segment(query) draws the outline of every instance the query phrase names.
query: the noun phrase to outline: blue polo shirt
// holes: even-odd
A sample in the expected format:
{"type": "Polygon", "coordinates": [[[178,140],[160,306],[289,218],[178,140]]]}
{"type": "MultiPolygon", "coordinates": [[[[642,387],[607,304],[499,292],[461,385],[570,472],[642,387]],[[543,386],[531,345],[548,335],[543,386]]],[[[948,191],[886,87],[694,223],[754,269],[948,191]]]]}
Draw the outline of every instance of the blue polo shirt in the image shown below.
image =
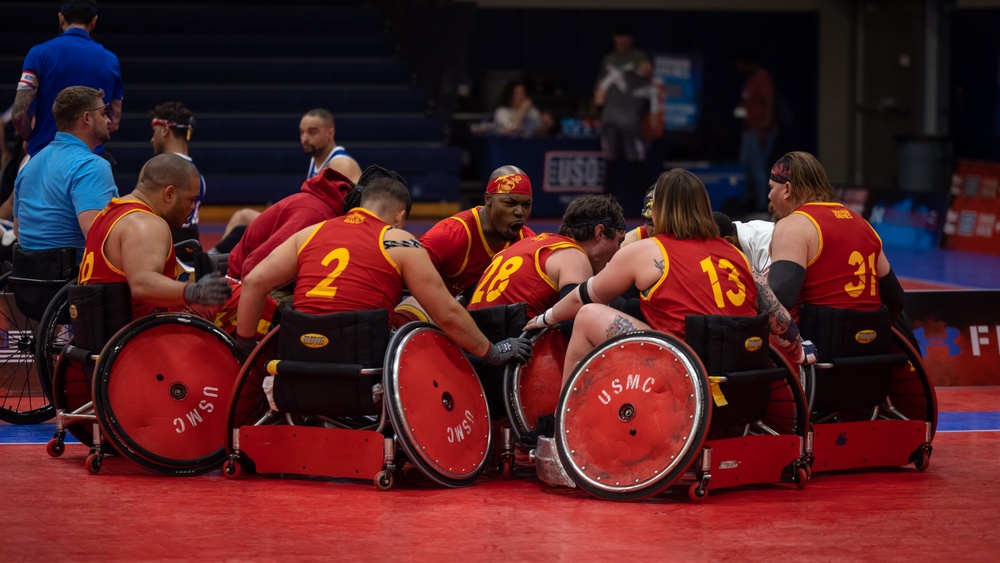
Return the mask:
{"type": "Polygon", "coordinates": [[[57,37],[31,48],[24,61],[21,80],[18,84],[18,89],[36,87],[37,91],[33,106],[35,118],[35,125],[27,147],[28,153],[33,157],[55,137],[57,130],[52,113],[52,106],[58,93],[68,86],[86,86],[105,90],[104,103],[123,99],[123,89],[119,61],[115,55],[93,40],[85,30],[71,27],[57,37]]]}
{"type": "Polygon", "coordinates": [[[71,247],[77,248],[77,260],[82,259],[85,240],[77,216],[87,210],[102,210],[112,198],[119,195],[115,184],[110,163],[102,157],[94,154],[82,140],[68,133],[57,132],[53,141],[28,162],[16,177],[15,186],[14,216],[18,223],[18,242],[25,250],[43,250],[71,247]]]}

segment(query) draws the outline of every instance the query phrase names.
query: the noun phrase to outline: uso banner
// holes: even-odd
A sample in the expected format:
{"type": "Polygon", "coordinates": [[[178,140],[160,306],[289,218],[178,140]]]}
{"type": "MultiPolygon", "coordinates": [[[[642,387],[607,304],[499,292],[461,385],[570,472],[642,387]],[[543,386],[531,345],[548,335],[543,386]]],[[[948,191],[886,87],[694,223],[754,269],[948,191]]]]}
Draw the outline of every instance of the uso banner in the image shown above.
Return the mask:
{"type": "Polygon", "coordinates": [[[1000,385],[1000,326],[1000,290],[912,290],[906,292],[906,313],[924,358],[924,363],[932,382],[941,386],[1000,385]]]}

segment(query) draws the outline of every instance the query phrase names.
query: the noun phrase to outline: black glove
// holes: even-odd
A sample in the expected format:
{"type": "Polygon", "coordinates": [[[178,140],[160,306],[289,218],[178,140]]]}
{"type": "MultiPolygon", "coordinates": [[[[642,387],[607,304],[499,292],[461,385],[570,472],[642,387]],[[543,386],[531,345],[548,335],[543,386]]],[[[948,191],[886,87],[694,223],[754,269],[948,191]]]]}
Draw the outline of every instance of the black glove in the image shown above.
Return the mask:
{"type": "Polygon", "coordinates": [[[495,366],[505,364],[513,360],[520,362],[524,362],[531,356],[531,340],[525,337],[514,337],[495,343],[491,344],[490,348],[486,355],[482,358],[485,363],[495,366]]]}
{"type": "Polygon", "coordinates": [[[236,334],[235,339],[236,346],[244,358],[249,357],[249,356],[257,346],[257,340],[253,337],[242,337],[236,334]]]}
{"type": "Polygon", "coordinates": [[[184,299],[187,304],[198,305],[222,305],[232,295],[232,291],[227,281],[221,277],[219,273],[213,272],[199,279],[196,283],[186,285],[184,293],[184,299]]]}

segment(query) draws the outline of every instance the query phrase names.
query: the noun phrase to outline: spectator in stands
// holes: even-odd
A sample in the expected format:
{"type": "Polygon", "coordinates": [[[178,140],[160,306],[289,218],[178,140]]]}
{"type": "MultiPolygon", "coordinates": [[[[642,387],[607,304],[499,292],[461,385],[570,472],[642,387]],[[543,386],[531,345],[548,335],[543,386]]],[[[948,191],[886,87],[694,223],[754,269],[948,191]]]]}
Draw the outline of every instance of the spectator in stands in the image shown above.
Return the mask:
{"type": "Polygon", "coordinates": [[[797,151],[785,154],[771,167],[769,200],[772,213],[778,218],[771,241],[771,264],[768,281],[782,304],[797,315],[797,304],[804,303],[839,308],[862,310],[875,310],[886,304],[894,324],[902,313],[905,302],[905,295],[883,251],[881,240],[865,219],[838,202],[823,167],[812,154],[797,151]]]}
{"type": "MultiPolygon", "coordinates": [[[[357,162],[348,155],[344,147],[337,145],[334,139],[335,131],[334,118],[330,112],[320,107],[305,113],[300,122],[300,141],[305,152],[311,156],[307,180],[319,175],[327,168],[337,171],[344,178],[353,184],[359,182],[362,172],[357,162]]],[[[251,208],[243,208],[234,213],[227,225],[223,238],[213,251],[222,253],[235,251],[236,244],[244,234],[247,228],[261,213],[251,208]]],[[[310,223],[295,223],[299,227],[310,223]]],[[[292,233],[297,229],[282,229],[292,233]]],[[[323,209],[318,209],[317,213],[323,213],[323,209]]],[[[331,217],[323,216],[319,221],[331,217]]]]}
{"type": "Polygon", "coordinates": [[[511,338],[493,345],[482,333],[462,306],[452,298],[420,243],[410,234],[402,229],[411,206],[411,199],[404,183],[390,177],[380,177],[367,184],[361,196],[360,207],[352,210],[342,218],[331,219],[299,231],[276,247],[244,280],[244,294],[238,309],[238,338],[242,349],[250,349],[255,343],[253,318],[260,318],[265,296],[270,291],[294,278],[295,284],[294,308],[311,315],[347,311],[390,309],[400,301],[404,284],[427,307],[443,331],[462,348],[496,366],[513,359],[526,360],[530,353],[530,342],[524,338],[511,338]],[[331,270],[336,272],[335,288],[330,286],[331,270]]]}
{"type": "Polygon", "coordinates": [[[758,65],[755,55],[747,50],[736,57],[736,69],[744,79],[741,95],[741,104],[734,113],[744,120],[738,159],[745,172],[750,193],[753,199],[754,211],[764,211],[767,207],[768,188],[767,167],[777,136],[775,113],[775,92],[772,77],[766,69],[758,65]]]}
{"type": "MultiPolygon", "coordinates": [[[[268,208],[248,226],[240,241],[231,252],[228,259],[228,275],[240,280],[278,246],[293,234],[306,227],[343,214],[348,209],[344,201],[356,186],[333,168],[325,168],[321,174],[306,180],[302,185],[300,192],[286,197],[268,208]]],[[[405,181],[395,172],[373,165],[367,168],[360,178],[359,190],[376,178],[387,177],[405,185],[405,181]]]]}
{"type": "MultiPolygon", "coordinates": [[[[151,143],[155,155],[166,153],[176,154],[189,162],[194,163],[188,152],[188,146],[195,127],[195,119],[191,111],[181,103],[171,101],[159,105],[150,110],[151,125],[153,132],[151,143]]],[[[200,175],[200,191],[193,210],[183,225],[172,232],[172,236],[175,243],[191,239],[199,240],[199,212],[205,196],[205,184],[204,177],[200,175]]]]}
{"type": "Polygon", "coordinates": [[[557,234],[544,233],[518,241],[496,255],[477,285],[468,307],[469,310],[523,302],[527,304],[527,315],[534,317],[543,312],[576,286],[603,269],[620,246],[626,230],[623,208],[610,196],[586,195],[575,198],[567,207],[557,234]]]}
{"type": "Polygon", "coordinates": [[[83,86],[65,88],[56,98],[52,110],[59,131],[52,142],[30,159],[15,180],[14,228],[21,247],[29,251],[75,248],[77,263],[82,257],[86,235],[94,219],[109,201],[118,194],[109,162],[93,153],[93,149],[109,139],[111,121],[102,91],[83,86]]]}
{"type": "MultiPolygon", "coordinates": [[[[85,255],[77,281],[82,285],[110,283],[128,283],[132,298],[132,317],[136,318],[160,310],[186,311],[212,321],[228,332],[234,333],[236,321],[234,317],[240,292],[239,284],[222,278],[215,273],[204,276],[195,283],[177,281],[179,270],[170,231],[179,227],[190,215],[200,192],[200,176],[195,166],[178,155],[168,153],[155,156],[143,166],[135,189],[127,196],[113,199],[95,219],[88,235],[85,255]]],[[[269,323],[251,322],[255,328],[265,334],[269,323]]],[[[273,315],[273,301],[267,311],[273,315]]]]}
{"type": "Polygon", "coordinates": [[[605,182],[605,192],[614,195],[624,205],[638,204],[637,187],[645,184],[647,180],[644,170],[646,147],[642,134],[644,115],[649,112],[654,91],[651,83],[652,67],[648,57],[641,51],[634,49],[632,32],[627,26],[618,26],[613,35],[614,51],[604,56],[601,62],[594,92],[594,105],[601,108],[601,144],[606,163],[605,182]]]}
{"type": "Polygon", "coordinates": [[[526,330],[555,325],[559,321],[576,317],[567,353],[564,374],[564,383],[578,362],[596,345],[617,334],[650,328],[684,338],[686,315],[717,314],[735,316],[756,316],[759,311],[769,313],[772,339],[792,361],[807,361],[797,329],[790,316],[769,290],[763,277],[755,278],[745,257],[718,235],[718,229],[713,221],[707,192],[698,176],[682,169],[674,169],[662,174],[656,184],[653,200],[653,237],[627,246],[619,251],[602,271],[580,285],[545,312],[528,322],[526,330]],[[641,309],[645,321],[603,305],[634,286],[642,293],[641,309]]]}
{"type": "Polygon", "coordinates": [[[537,134],[541,125],[541,115],[527,94],[525,83],[520,80],[513,80],[506,84],[501,94],[500,104],[494,112],[493,118],[494,132],[500,135],[516,137],[531,137],[537,134]]]}
{"type": "Polygon", "coordinates": [[[55,138],[58,124],[51,111],[57,95],[67,87],[81,85],[102,90],[103,104],[107,106],[110,134],[118,129],[122,108],[123,88],[118,58],[90,37],[98,19],[96,2],[92,0],[70,0],[62,3],[58,17],[62,35],[30,49],[25,59],[12,111],[12,118],[16,129],[22,138],[28,141],[27,150],[32,158],[55,138]]]}
{"type": "Polygon", "coordinates": [[[758,272],[767,275],[771,264],[770,251],[770,246],[774,225],[772,221],[754,220],[744,222],[731,220],[728,215],[720,212],[714,212],[713,217],[720,231],[720,235],[727,240],[747,256],[752,267],[758,272]]]}
{"type": "MultiPolygon", "coordinates": [[[[491,174],[484,197],[484,205],[465,210],[440,221],[421,237],[421,242],[452,295],[458,296],[477,283],[496,253],[508,248],[512,243],[536,234],[524,225],[531,213],[532,191],[530,179],[521,169],[510,164],[498,168],[491,174]]],[[[397,315],[410,320],[429,320],[416,299],[408,298],[396,310],[397,315]]]]}
{"type": "Polygon", "coordinates": [[[335,142],[335,123],[333,115],[327,110],[320,108],[309,110],[301,119],[299,128],[301,144],[305,153],[311,156],[307,179],[317,175],[325,168],[329,167],[339,172],[353,183],[357,183],[361,175],[361,170],[357,162],[347,154],[346,149],[335,142]]]}

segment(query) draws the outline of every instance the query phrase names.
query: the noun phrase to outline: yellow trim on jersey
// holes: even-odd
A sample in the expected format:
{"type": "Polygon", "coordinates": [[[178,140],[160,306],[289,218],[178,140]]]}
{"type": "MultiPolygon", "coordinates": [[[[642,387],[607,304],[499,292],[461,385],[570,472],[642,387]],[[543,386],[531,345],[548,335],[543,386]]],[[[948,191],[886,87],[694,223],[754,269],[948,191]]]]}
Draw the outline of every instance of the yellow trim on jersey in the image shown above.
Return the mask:
{"type": "MultiPolygon", "coordinates": [[[[462,274],[467,266],[470,253],[471,253],[472,237],[471,229],[464,219],[454,216],[448,218],[458,222],[465,229],[467,240],[467,245],[463,261],[459,269],[454,273],[443,272],[443,276],[456,277],[462,274]]],[[[481,206],[473,208],[473,212],[472,214],[478,224],[478,211],[481,206]]]]}
{"type": "MultiPolygon", "coordinates": [[[[823,250],[823,233],[818,223],[811,215],[800,209],[793,211],[793,214],[799,214],[807,218],[814,226],[818,234],[818,238],[819,242],[816,254],[813,258],[808,260],[806,266],[807,268],[813,264],[820,256],[823,250]]],[[[824,205],[834,205],[832,204],[821,204],[824,205]]]]}
{"type": "Polygon", "coordinates": [[[411,305],[407,304],[401,304],[396,306],[395,311],[406,312],[410,313],[412,315],[417,319],[423,322],[429,322],[429,319],[425,313],[420,309],[411,305]]]}
{"type": "MultiPolygon", "coordinates": [[[[107,230],[103,240],[101,242],[101,255],[103,260],[112,272],[120,275],[125,276],[124,271],[113,265],[105,253],[105,248],[107,240],[114,228],[120,220],[126,216],[135,212],[145,212],[156,215],[148,205],[140,200],[124,200],[117,198],[113,198],[112,203],[126,204],[134,202],[139,204],[146,208],[147,212],[142,209],[129,209],[116,218],[107,230]]],[[[103,214],[111,208],[107,207],[101,213],[103,214]]],[[[176,267],[175,268],[175,280],[177,276],[176,267]]],[[[167,257],[163,257],[165,262],[167,257]]]]}
{"type": "Polygon", "coordinates": [[[660,240],[657,236],[654,236],[649,238],[657,244],[664,259],[664,266],[663,271],[660,277],[651,287],[646,290],[640,291],[640,298],[645,301],[649,301],[650,297],[659,286],[666,280],[669,269],[669,258],[665,248],[660,240]]]}
{"type": "Polygon", "coordinates": [[[313,238],[326,222],[327,221],[323,221],[318,223],[301,246],[297,249],[296,253],[297,257],[305,247],[310,243],[313,238]]]}
{"type": "Polygon", "coordinates": [[[380,232],[378,239],[379,243],[379,247],[383,256],[386,260],[397,272],[397,273],[401,274],[401,270],[397,263],[390,257],[385,247],[384,238],[386,232],[392,228],[390,225],[385,225],[380,232]]]}
{"type": "Polygon", "coordinates": [[[565,241],[560,241],[555,243],[538,248],[535,252],[534,257],[534,262],[536,271],[543,280],[548,284],[550,288],[556,291],[559,289],[552,280],[542,268],[540,263],[539,256],[540,252],[545,249],[550,249],[554,252],[558,250],[569,248],[574,248],[582,252],[586,253],[579,245],[573,242],[565,241]]]}

